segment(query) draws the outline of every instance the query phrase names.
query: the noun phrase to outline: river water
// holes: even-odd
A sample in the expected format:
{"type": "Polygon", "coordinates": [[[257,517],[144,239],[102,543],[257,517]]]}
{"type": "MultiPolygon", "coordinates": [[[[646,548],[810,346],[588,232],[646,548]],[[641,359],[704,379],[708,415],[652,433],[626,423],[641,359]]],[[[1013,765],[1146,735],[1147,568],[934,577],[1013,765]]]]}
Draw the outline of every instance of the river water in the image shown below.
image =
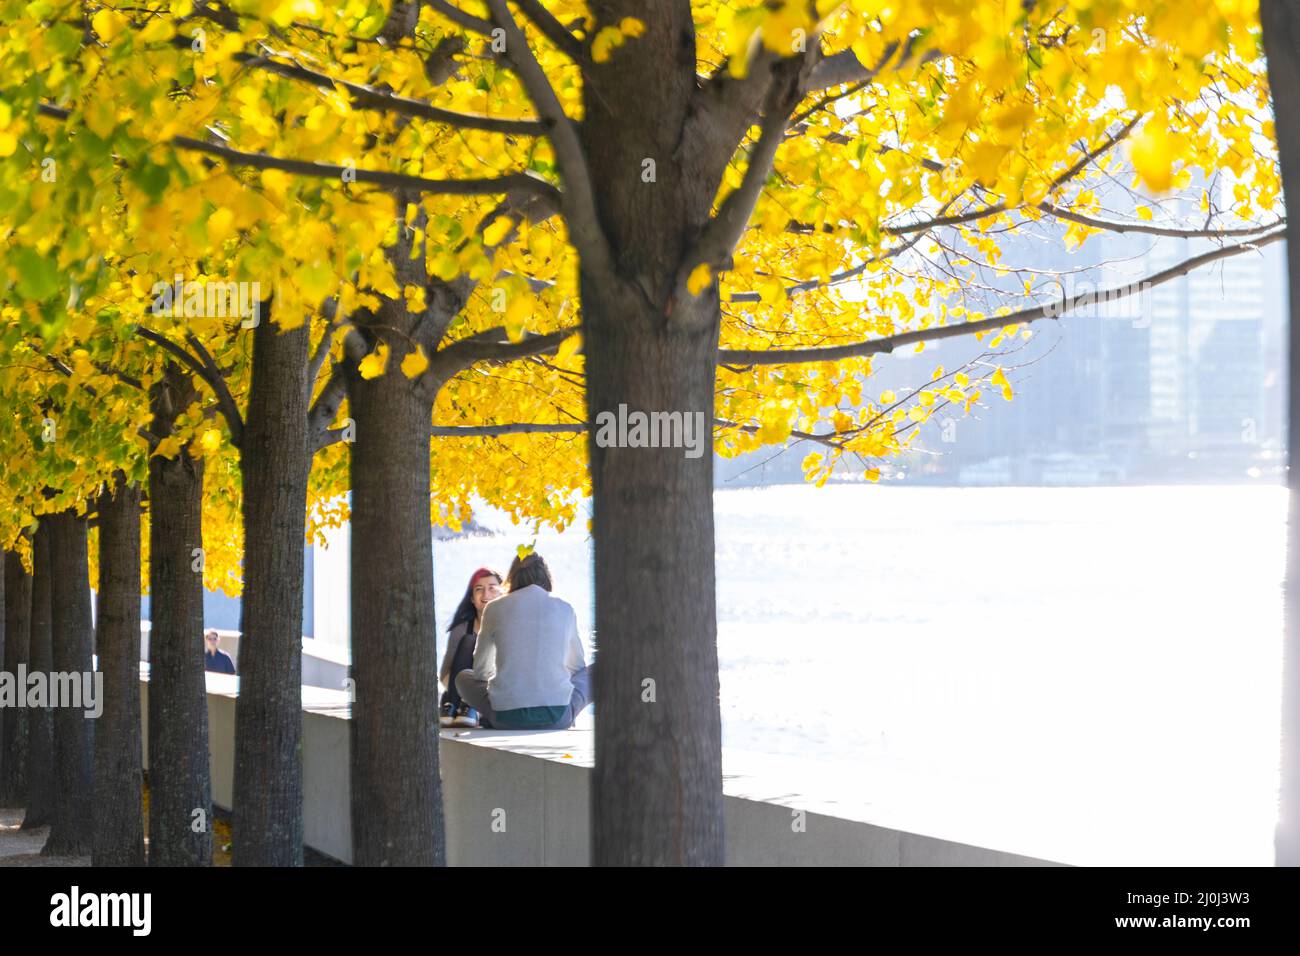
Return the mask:
{"type": "MultiPolygon", "coordinates": [[[[1270,865],[1278,780],[1281,626],[1285,491],[1279,487],[948,488],[830,485],[724,490],[715,493],[721,705],[726,753],[761,755],[793,777],[789,788],[882,822],[893,821],[938,835],[1075,863],[1270,865]]],[[[472,569],[484,563],[504,571],[516,547],[534,535],[486,509],[479,522],[500,533],[440,543],[435,550],[439,615],[445,625],[472,569]]],[[[591,628],[591,552],[584,522],[561,535],[541,534],[536,545],[553,569],[557,593],[573,603],[585,628],[591,628]]]]}

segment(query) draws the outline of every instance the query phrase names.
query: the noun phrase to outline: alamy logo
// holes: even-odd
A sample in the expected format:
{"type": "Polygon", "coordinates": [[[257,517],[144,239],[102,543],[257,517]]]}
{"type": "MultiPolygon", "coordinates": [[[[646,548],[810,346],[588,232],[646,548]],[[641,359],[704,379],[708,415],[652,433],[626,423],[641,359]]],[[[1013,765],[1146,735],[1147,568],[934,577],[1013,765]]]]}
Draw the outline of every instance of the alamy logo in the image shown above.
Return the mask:
{"type": "Polygon", "coordinates": [[[156,282],[152,288],[153,301],[151,313],[179,317],[240,317],[241,327],[247,329],[256,327],[260,320],[261,291],[259,282],[211,281],[202,282],[187,280],[178,273],[172,283],[156,282]]]}
{"type": "Polygon", "coordinates": [[[62,708],[83,709],[86,718],[97,719],[103,713],[103,672],[59,672],[48,674],[37,672],[28,673],[25,664],[18,664],[17,674],[0,670],[0,709],[17,708],[62,708]]]}
{"type": "Polygon", "coordinates": [[[78,886],[73,885],[68,893],[58,893],[51,897],[50,925],[54,927],[64,928],[87,927],[130,927],[136,937],[147,936],[151,933],[151,893],[81,893],[78,886]]]}
{"type": "Polygon", "coordinates": [[[595,416],[595,442],[598,447],[653,448],[684,448],[686,458],[698,458],[703,455],[709,436],[703,412],[658,411],[647,413],[639,410],[629,412],[626,404],[619,404],[617,413],[605,410],[595,416]]]}
{"type": "Polygon", "coordinates": [[[1086,279],[1080,279],[1068,274],[1063,281],[1059,278],[1052,281],[1055,287],[1052,298],[1043,304],[1043,315],[1048,318],[1059,318],[1068,313],[1077,317],[1132,319],[1139,323],[1148,316],[1147,299],[1151,286],[1150,281],[1139,281],[1117,286],[1101,287],[1086,279]]]}

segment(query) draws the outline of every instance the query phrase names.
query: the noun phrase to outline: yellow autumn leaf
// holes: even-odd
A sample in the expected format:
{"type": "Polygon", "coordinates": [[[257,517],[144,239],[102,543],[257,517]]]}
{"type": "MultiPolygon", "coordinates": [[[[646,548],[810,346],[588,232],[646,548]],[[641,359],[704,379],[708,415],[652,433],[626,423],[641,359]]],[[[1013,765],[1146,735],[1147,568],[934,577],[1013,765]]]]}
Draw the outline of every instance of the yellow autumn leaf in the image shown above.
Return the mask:
{"type": "Polygon", "coordinates": [[[84,117],[86,125],[99,139],[107,139],[115,128],[117,121],[117,116],[112,102],[105,96],[97,95],[91,97],[84,107],[84,117]]]}
{"type": "Polygon", "coordinates": [[[175,34],[175,29],[171,20],[165,17],[156,17],[150,20],[136,37],[143,43],[160,43],[171,39],[175,34]]]}
{"type": "Polygon", "coordinates": [[[599,30],[592,42],[591,49],[592,60],[596,63],[606,63],[610,58],[613,50],[624,42],[623,33],[616,27],[607,27],[599,30]]]}
{"type": "Polygon", "coordinates": [[[802,0],[785,0],[779,8],[770,12],[762,30],[762,43],[771,52],[786,56],[801,51],[808,42],[808,35],[813,25],[808,15],[806,2],[802,0]]]}
{"type": "Polygon", "coordinates": [[[557,350],[556,357],[557,363],[563,363],[577,352],[582,347],[582,335],[579,333],[568,337],[561,343],[557,350]]]}
{"type": "Polygon", "coordinates": [[[382,376],[386,370],[390,349],[386,342],[380,342],[376,350],[362,359],[358,366],[359,373],[363,379],[372,379],[382,376]]]}
{"type": "Polygon", "coordinates": [[[509,339],[514,343],[522,340],[526,322],[532,317],[534,304],[532,297],[526,294],[517,294],[513,298],[506,310],[503,322],[509,339]]]}
{"type": "Polygon", "coordinates": [[[983,142],[977,144],[968,151],[965,159],[966,165],[973,177],[985,186],[992,187],[997,181],[1000,166],[1008,151],[1007,147],[993,143],[983,142]]]}
{"type": "Polygon", "coordinates": [[[697,296],[710,286],[713,271],[707,263],[700,263],[690,272],[687,282],[687,288],[691,295],[697,296]]]}
{"type": "Polygon", "coordinates": [[[490,247],[498,245],[510,231],[513,225],[512,217],[502,215],[496,218],[483,232],[482,238],[485,246],[490,247]]]}
{"type": "Polygon", "coordinates": [[[106,42],[111,42],[128,24],[127,18],[114,10],[101,9],[92,16],[91,21],[95,33],[106,42]]]}
{"type": "Polygon", "coordinates": [[[429,267],[431,273],[444,281],[452,281],[459,273],[459,261],[454,253],[444,250],[435,256],[429,267]]]}
{"type": "Polygon", "coordinates": [[[1173,177],[1173,163],[1176,157],[1176,147],[1166,127],[1156,122],[1149,122],[1131,142],[1129,149],[1129,157],[1135,171],[1148,188],[1157,192],[1169,191],[1173,177]]]}
{"type": "Polygon", "coordinates": [[[413,380],[419,377],[429,367],[429,360],[421,345],[417,344],[415,350],[407,354],[401,363],[401,371],[407,378],[413,380]]]}
{"type": "Polygon", "coordinates": [[[294,282],[308,300],[314,303],[322,302],[336,290],[338,280],[335,273],[326,262],[316,261],[301,264],[293,273],[294,282]]]}
{"type": "Polygon", "coordinates": [[[96,370],[89,358],[89,353],[84,349],[77,349],[72,352],[73,368],[77,376],[81,378],[86,378],[95,374],[96,370]]]}
{"type": "Polygon", "coordinates": [[[178,438],[174,435],[170,435],[158,442],[152,456],[159,456],[170,459],[175,458],[181,449],[181,444],[178,438]]]}
{"type": "Polygon", "coordinates": [[[403,290],[404,297],[408,312],[412,314],[420,314],[427,310],[426,296],[424,287],[413,285],[406,285],[403,290]]]}

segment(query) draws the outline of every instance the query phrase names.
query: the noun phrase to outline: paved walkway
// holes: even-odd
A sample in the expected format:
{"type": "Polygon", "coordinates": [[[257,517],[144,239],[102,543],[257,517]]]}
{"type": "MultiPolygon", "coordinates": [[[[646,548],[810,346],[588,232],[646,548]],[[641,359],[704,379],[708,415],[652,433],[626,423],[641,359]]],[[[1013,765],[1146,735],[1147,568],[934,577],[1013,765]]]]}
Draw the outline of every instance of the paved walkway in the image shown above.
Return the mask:
{"type": "Polygon", "coordinates": [[[24,813],[23,809],[0,809],[0,866],[87,866],[91,863],[89,857],[44,857],[39,854],[49,834],[48,826],[26,830],[20,829],[24,813]]]}

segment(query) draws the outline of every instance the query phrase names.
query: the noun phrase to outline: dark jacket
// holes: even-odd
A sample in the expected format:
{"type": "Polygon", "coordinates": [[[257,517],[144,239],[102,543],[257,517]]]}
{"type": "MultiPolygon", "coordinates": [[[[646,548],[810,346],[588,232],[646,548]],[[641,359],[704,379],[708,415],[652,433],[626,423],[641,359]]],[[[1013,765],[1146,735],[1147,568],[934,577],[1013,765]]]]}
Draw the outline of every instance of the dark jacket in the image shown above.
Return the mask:
{"type": "Polygon", "coordinates": [[[450,688],[451,681],[455,677],[450,672],[458,650],[463,640],[468,639],[471,652],[475,645],[477,637],[474,631],[474,619],[470,619],[452,629],[449,634],[447,647],[441,664],[439,678],[444,687],[450,688]]]}
{"type": "Polygon", "coordinates": [[[229,674],[236,675],[236,669],[232,658],[225,652],[218,648],[214,654],[205,653],[205,671],[229,674]]]}

